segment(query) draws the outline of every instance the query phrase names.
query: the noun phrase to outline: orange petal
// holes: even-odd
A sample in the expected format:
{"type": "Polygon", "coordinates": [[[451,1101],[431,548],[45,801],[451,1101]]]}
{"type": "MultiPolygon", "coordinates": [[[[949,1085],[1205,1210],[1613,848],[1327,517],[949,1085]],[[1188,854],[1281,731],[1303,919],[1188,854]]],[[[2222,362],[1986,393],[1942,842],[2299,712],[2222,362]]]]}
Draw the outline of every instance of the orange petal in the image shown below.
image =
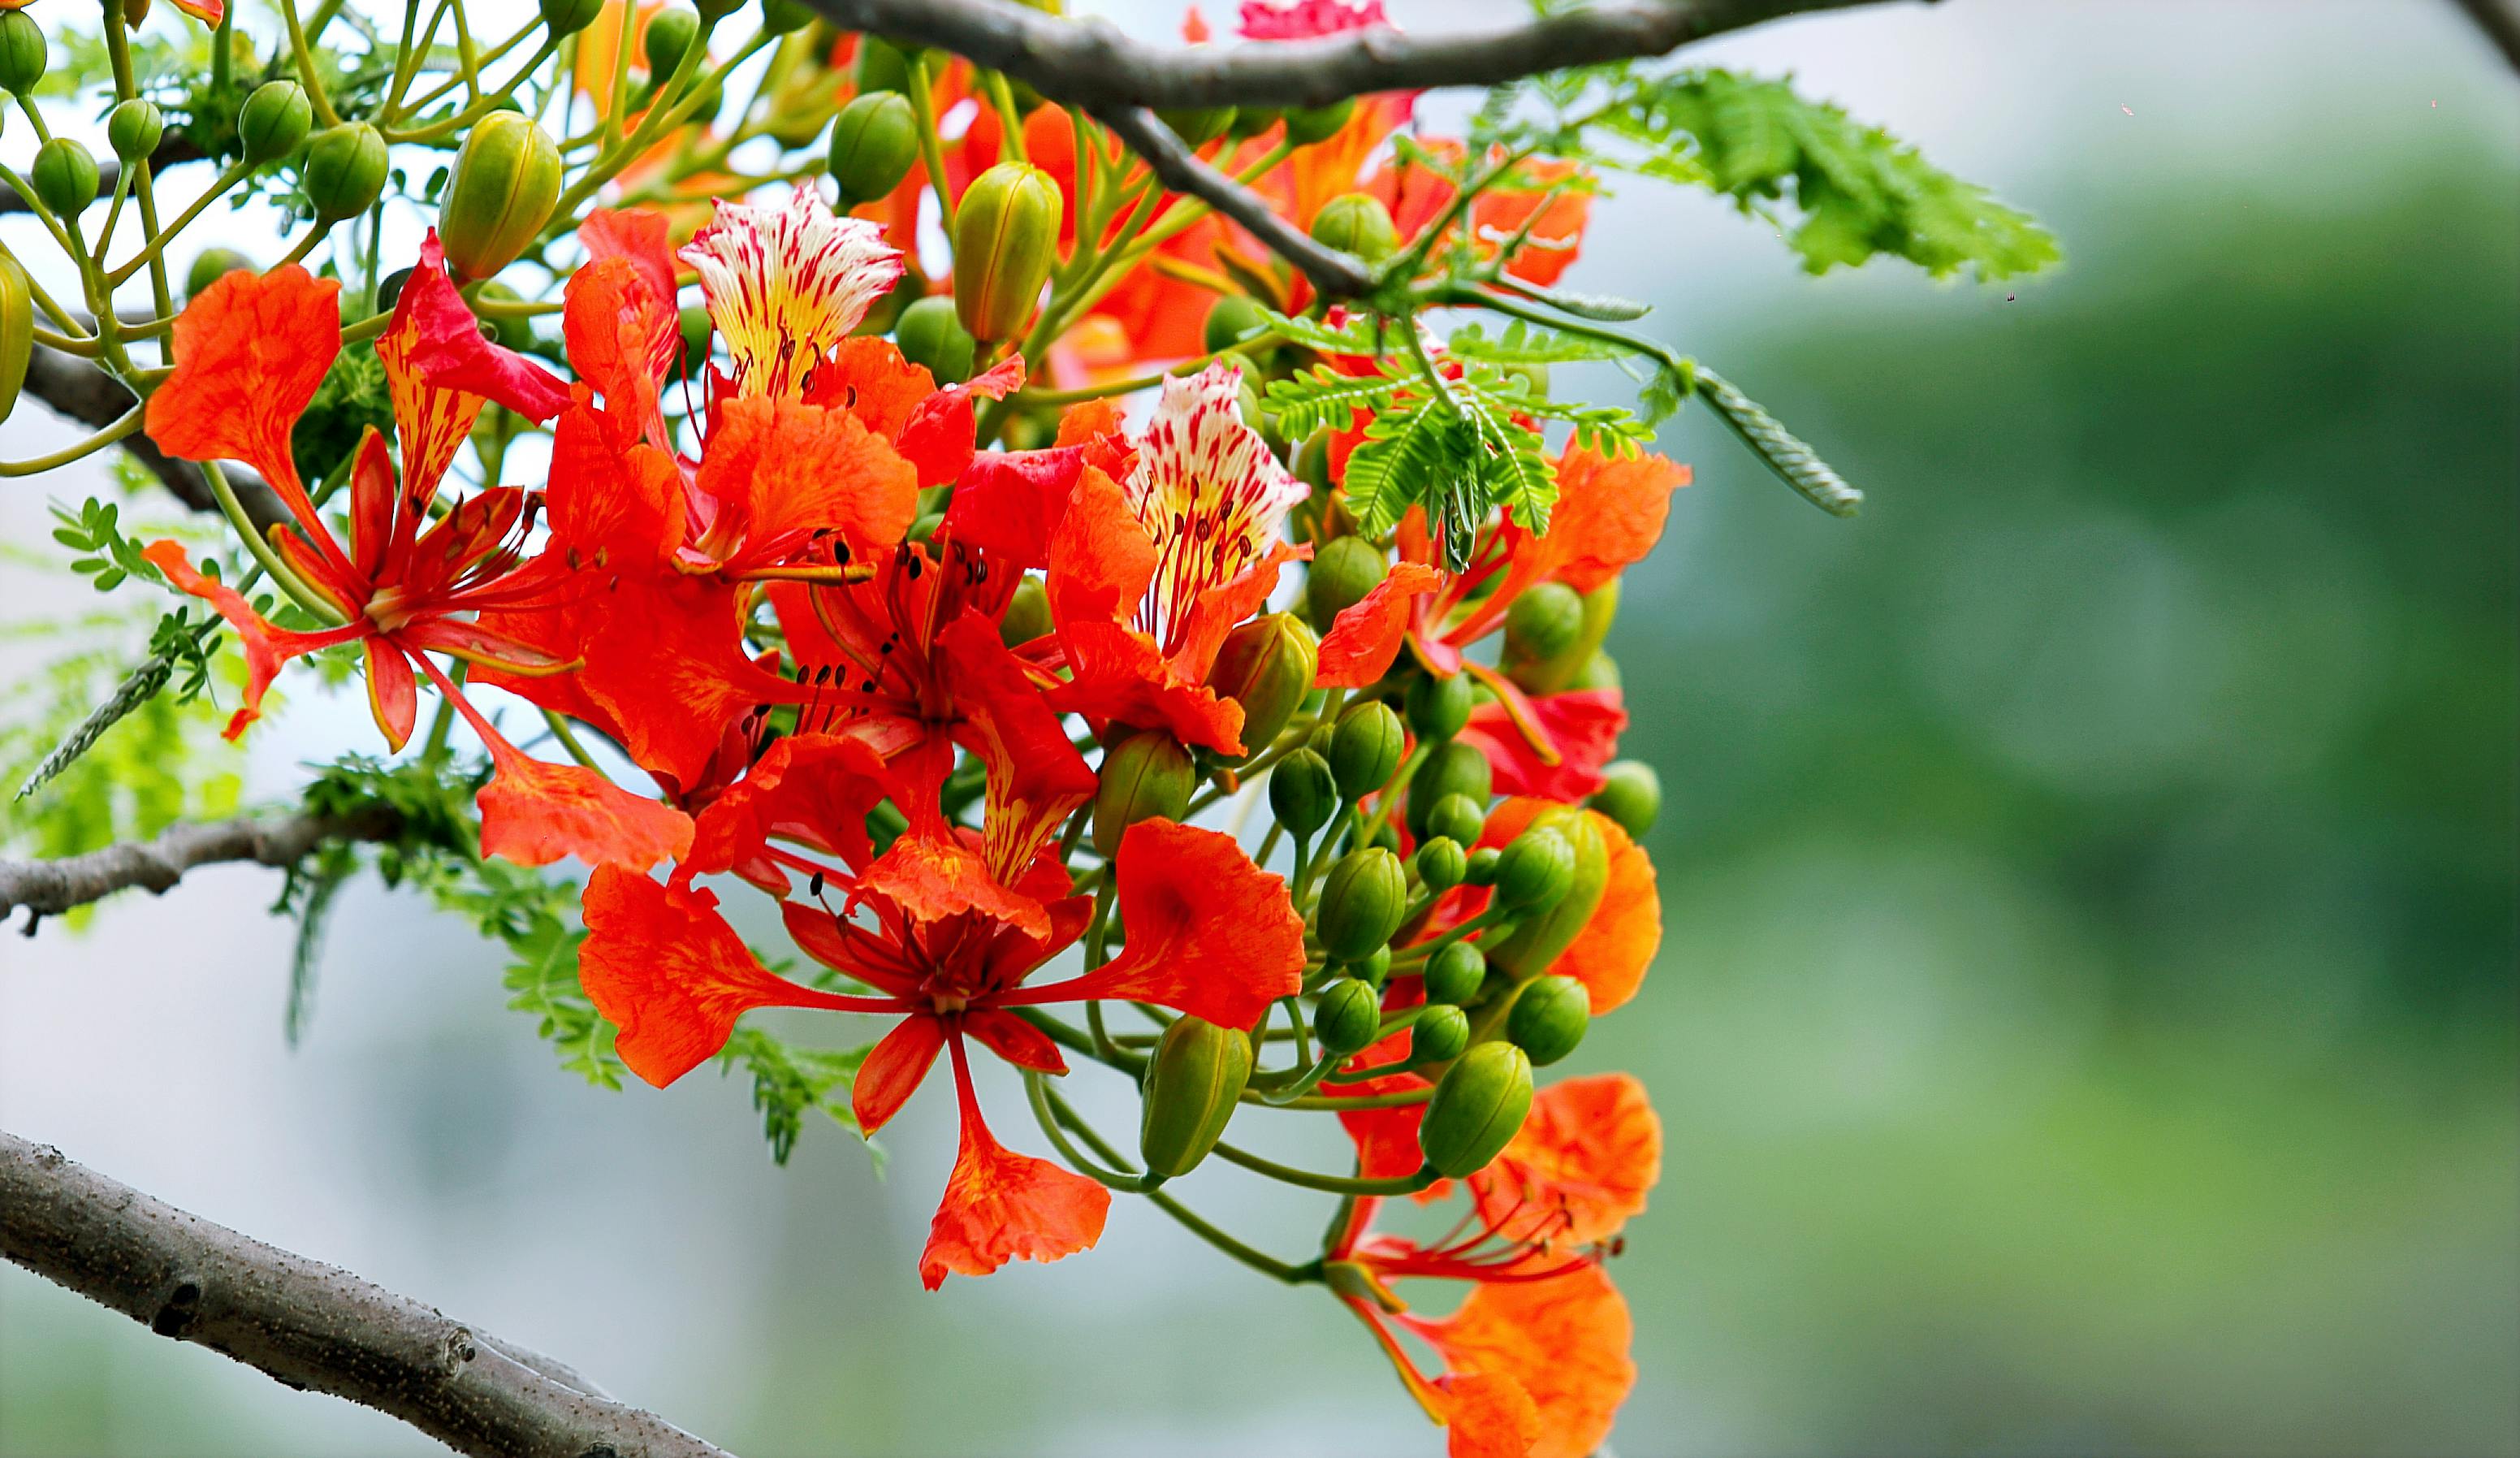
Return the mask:
{"type": "Polygon", "coordinates": [[[555,426],[546,500],[553,536],[553,549],[585,565],[603,564],[617,571],[661,565],[682,544],[685,533],[684,490],[674,458],[626,432],[615,432],[582,397],[562,412],[555,426]]]}
{"type": "Polygon", "coordinates": [[[932,1015],[915,1014],[904,1019],[870,1050],[856,1074],[852,1089],[852,1109],[862,1133],[872,1137],[898,1112],[923,1081],[945,1044],[944,1023],[932,1015]]]}
{"type": "Polygon", "coordinates": [[[237,633],[249,671],[244,701],[223,733],[225,738],[234,741],[259,716],[262,700],[281,666],[290,659],[358,638],[367,629],[364,621],[317,633],[298,633],[269,625],[233,588],[195,571],[183,547],[169,539],[153,542],[141,555],[184,592],[206,600],[237,633]]]}
{"type": "Polygon", "coordinates": [[[1339,614],[1320,643],[1316,686],[1326,688],[1365,688],[1379,680],[1395,661],[1418,599],[1442,587],[1446,577],[1439,570],[1419,563],[1402,562],[1392,567],[1383,579],[1363,598],[1339,614]]]}
{"type": "Polygon", "coordinates": [[[986,772],[985,855],[992,874],[1002,882],[1013,883],[1072,811],[1094,796],[1099,785],[1095,773],[1072,745],[1060,720],[1018,659],[1003,645],[996,624],[975,611],[968,611],[938,635],[937,646],[946,658],[956,702],[966,720],[955,737],[979,758],[986,772]]]}
{"type": "Polygon", "coordinates": [[[573,274],[564,289],[562,325],[569,361],[580,379],[603,394],[606,415],[626,435],[636,435],[660,449],[670,448],[671,438],[662,418],[657,390],[680,341],[680,318],[670,294],[659,299],[637,260],[617,254],[597,258],[573,274]]]}
{"type": "Polygon", "coordinates": [[[1589,450],[1570,446],[1557,463],[1559,494],[1548,539],[1551,553],[1558,564],[1555,578],[1580,592],[1592,592],[1648,554],[1664,528],[1671,493],[1690,480],[1689,469],[1653,454],[1606,458],[1589,450]]]}
{"type": "Polygon", "coordinates": [[[693,845],[678,869],[678,877],[731,870],[753,861],[773,837],[794,841],[839,856],[851,866],[862,866],[873,858],[864,816],[890,792],[882,763],[874,751],[856,738],[823,735],[782,737],[734,784],[698,813],[693,845]]]}
{"type": "Polygon", "coordinates": [[[1007,888],[995,878],[981,853],[960,841],[912,832],[900,836],[889,849],[866,869],[859,882],[864,890],[885,896],[914,921],[930,922],[965,912],[977,912],[1042,939],[1052,931],[1049,914],[1038,900],[1007,888]]]}
{"type": "Polygon", "coordinates": [[[1646,1206],[1647,1194],[1659,1179],[1662,1143],[1660,1124],[1641,1082],[1629,1074],[1616,1072],[1566,1079],[1540,1091],[1524,1123],[1502,1157],[1467,1181],[1482,1214],[1509,1240],[1548,1240],[1572,1248],[1609,1240],[1646,1206]]]}
{"type": "Polygon", "coordinates": [[[149,399],[145,421],[151,438],[169,454],[193,461],[240,460],[256,469],[281,496],[302,527],[322,545],[331,540],[301,483],[290,445],[291,433],[340,348],[338,280],[316,280],[302,266],[290,262],[263,274],[233,270],[195,297],[177,318],[173,331],[173,371],[149,399]]]}
{"type": "Polygon", "coordinates": [[[1042,1160],[1012,1152],[998,1144],[985,1125],[969,1083],[966,1056],[958,1038],[952,1048],[962,1107],[960,1148],[920,1264],[923,1286],[937,1290],[947,1274],[987,1276],[1013,1258],[1050,1261],[1095,1246],[1102,1230],[1111,1197],[1102,1185],[1042,1160]]]}
{"type": "Polygon", "coordinates": [[[1616,756],[1618,738],[1628,724],[1620,689],[1610,688],[1522,698],[1533,728],[1554,752],[1555,763],[1536,750],[1522,726],[1513,722],[1508,700],[1493,701],[1476,706],[1460,737],[1485,753],[1494,769],[1495,793],[1508,796],[1527,795],[1570,804],[1603,788],[1602,768],[1616,756]]]}
{"type": "Polygon", "coordinates": [[[721,561],[764,565],[794,556],[815,530],[836,530],[857,547],[888,546],[901,540],[917,514],[918,476],[908,462],[851,414],[788,400],[749,397],[725,401],[698,473],[698,489],[719,501],[719,518],[710,525],[707,550],[721,561]]]}
{"type": "Polygon", "coordinates": [[[1521,1383],[1501,1374],[1471,1373],[1440,1377],[1433,1384],[1447,1428],[1448,1458],[1527,1458],[1542,1435],[1542,1416],[1521,1383]]]}
{"type": "Polygon", "coordinates": [[[1046,588],[1053,617],[1062,628],[1071,623],[1117,623],[1135,613],[1157,566],[1155,545],[1129,506],[1121,485],[1091,463],[1077,481],[1070,503],[1051,539],[1046,588]]]}
{"type": "Polygon", "coordinates": [[[497,775],[479,794],[483,854],[501,856],[524,865],[545,865],[571,854],[593,865],[618,865],[640,870],[686,852],[693,837],[693,821],[681,811],[623,790],[599,773],[581,766],[544,763],[512,749],[504,755],[494,752],[497,775]]]}
{"type": "MultiPolygon", "coordinates": [[[[1598,1265],[1587,1264],[1543,1281],[1491,1283],[1477,1286],[1453,1317],[1437,1322],[1412,1324],[1438,1349],[1454,1375],[1484,1374],[1510,1379],[1522,1388],[1537,1411],[1540,1431],[1528,1450],[1532,1458],[1586,1458],[1607,1437],[1618,1408],[1634,1386],[1637,1371],[1629,1355],[1633,1327],[1625,1301],[1598,1265]]],[[[1484,1401],[1462,1416],[1494,1414],[1498,1405],[1484,1401]]]]}

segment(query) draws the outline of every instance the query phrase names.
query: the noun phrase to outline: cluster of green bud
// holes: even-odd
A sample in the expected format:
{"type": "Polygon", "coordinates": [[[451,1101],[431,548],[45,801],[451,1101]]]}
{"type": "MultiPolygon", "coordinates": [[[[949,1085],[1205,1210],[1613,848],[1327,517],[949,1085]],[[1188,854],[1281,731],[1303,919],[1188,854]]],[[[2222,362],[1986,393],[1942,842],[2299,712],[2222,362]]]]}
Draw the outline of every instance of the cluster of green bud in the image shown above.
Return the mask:
{"type": "Polygon", "coordinates": [[[1093,807],[1091,837],[1093,847],[1107,859],[1116,852],[1126,827],[1144,819],[1160,818],[1178,821],[1185,816],[1196,778],[1190,753],[1169,732],[1148,729],[1121,740],[1107,751],[1100,774],[1100,784],[1093,807]]]}
{"type": "Polygon", "coordinates": [[[1291,614],[1280,613],[1257,617],[1235,628],[1224,641],[1208,679],[1213,692],[1239,705],[1244,717],[1239,737],[1247,752],[1237,762],[1247,763],[1269,749],[1310,694],[1316,674],[1319,639],[1312,629],[1291,614]]]}
{"type": "Polygon", "coordinates": [[[0,10],[0,90],[21,97],[30,96],[46,74],[49,64],[48,42],[38,23],[22,9],[0,10]]]}
{"type": "Polygon", "coordinates": [[[961,323],[955,298],[940,296],[922,297],[902,307],[893,332],[896,345],[906,360],[926,369],[939,385],[957,384],[968,379],[977,367],[978,342],[961,323]]]}

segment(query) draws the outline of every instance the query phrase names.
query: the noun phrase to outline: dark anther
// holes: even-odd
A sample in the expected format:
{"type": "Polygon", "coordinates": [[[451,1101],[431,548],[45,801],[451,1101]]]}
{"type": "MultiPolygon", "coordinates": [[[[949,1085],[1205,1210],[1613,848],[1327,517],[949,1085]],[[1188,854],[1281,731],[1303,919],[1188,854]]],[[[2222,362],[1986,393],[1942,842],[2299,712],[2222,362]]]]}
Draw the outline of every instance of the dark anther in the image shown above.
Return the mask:
{"type": "Polygon", "coordinates": [[[824,890],[825,879],[822,872],[816,871],[809,880],[809,895],[816,898],[820,898],[824,890]]]}

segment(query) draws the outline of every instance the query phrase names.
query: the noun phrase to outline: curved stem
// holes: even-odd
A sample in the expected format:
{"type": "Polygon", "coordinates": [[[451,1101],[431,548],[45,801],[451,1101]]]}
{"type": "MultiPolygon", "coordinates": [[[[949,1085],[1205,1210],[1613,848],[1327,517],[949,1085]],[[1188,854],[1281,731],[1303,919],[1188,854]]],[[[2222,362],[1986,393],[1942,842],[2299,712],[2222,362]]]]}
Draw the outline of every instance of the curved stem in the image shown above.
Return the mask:
{"type": "Polygon", "coordinates": [[[1330,1193],[1372,1196],[1405,1195],[1427,1189],[1441,1178],[1430,1168],[1423,1168],[1410,1175],[1379,1179],[1328,1175],[1282,1165],[1220,1141],[1213,1152],[1238,1166],[1287,1184],[1330,1193]]]}

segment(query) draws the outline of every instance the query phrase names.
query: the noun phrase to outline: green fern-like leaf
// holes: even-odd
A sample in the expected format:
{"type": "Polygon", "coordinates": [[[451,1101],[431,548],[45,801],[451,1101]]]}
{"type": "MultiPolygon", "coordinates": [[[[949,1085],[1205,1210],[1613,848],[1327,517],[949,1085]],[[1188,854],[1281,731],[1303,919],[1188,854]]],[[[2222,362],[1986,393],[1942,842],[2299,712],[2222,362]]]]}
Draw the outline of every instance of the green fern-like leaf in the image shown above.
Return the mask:
{"type": "Polygon", "coordinates": [[[1396,383],[1383,375],[1348,376],[1328,365],[1318,365],[1289,377],[1269,383],[1267,400],[1277,419],[1277,430],[1289,438],[1302,438],[1324,429],[1342,432],[1353,429],[1356,414],[1376,412],[1390,405],[1396,383]]]}

